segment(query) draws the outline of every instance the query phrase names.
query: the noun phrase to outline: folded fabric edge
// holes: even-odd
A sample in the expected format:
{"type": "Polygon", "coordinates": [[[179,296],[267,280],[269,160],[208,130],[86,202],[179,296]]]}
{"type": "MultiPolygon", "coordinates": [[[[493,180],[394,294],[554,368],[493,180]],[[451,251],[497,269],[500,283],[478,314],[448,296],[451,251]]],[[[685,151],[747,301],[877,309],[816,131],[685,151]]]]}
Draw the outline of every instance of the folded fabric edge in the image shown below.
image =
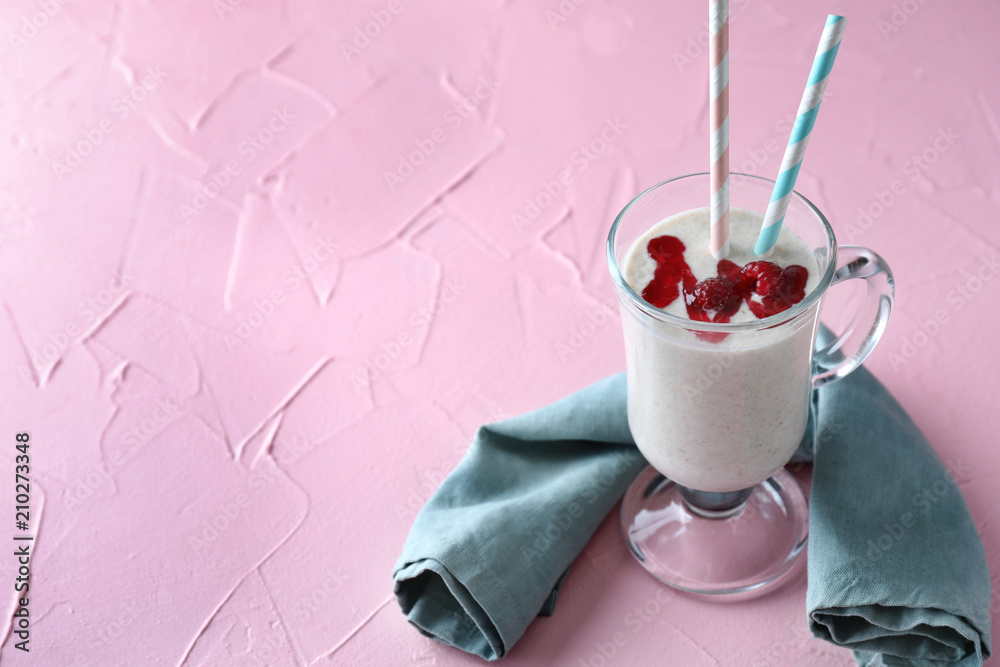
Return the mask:
{"type": "Polygon", "coordinates": [[[394,591],[396,599],[408,621],[424,634],[448,645],[492,661],[502,657],[507,652],[496,626],[468,588],[461,582],[439,561],[426,558],[401,566],[394,574],[394,591]]]}
{"type": "Polygon", "coordinates": [[[572,565],[565,570],[556,583],[538,614],[541,616],[550,616],[554,613],[556,604],[557,598],[562,586],[566,579],[572,567],[572,565]]]}
{"type": "MultiPolygon", "coordinates": [[[[971,640],[976,639],[982,647],[984,657],[989,657],[991,652],[989,616],[985,616],[985,628],[966,615],[965,610],[955,607],[951,608],[929,604],[890,604],[877,600],[861,605],[844,604],[848,601],[841,595],[839,600],[831,600],[826,604],[809,610],[810,624],[814,621],[817,614],[842,617],[855,616],[862,618],[865,622],[880,627],[886,627],[886,623],[880,623],[873,618],[877,614],[881,615],[884,621],[901,614],[912,614],[916,610],[923,610],[925,617],[903,621],[900,617],[895,621],[896,627],[887,629],[898,631],[927,621],[926,614],[931,614],[941,619],[957,621],[966,632],[961,633],[971,640]]],[[[866,582],[871,584],[876,582],[856,577],[828,577],[825,581],[826,585],[834,590],[846,591],[856,584],[866,582]]],[[[953,627],[952,624],[936,623],[929,624],[936,627],[953,627]]]]}
{"type": "Polygon", "coordinates": [[[886,649],[886,640],[912,638],[907,642],[890,642],[899,645],[932,643],[946,650],[953,650],[947,655],[938,655],[935,659],[949,662],[977,658],[980,664],[990,655],[989,647],[983,643],[981,633],[963,616],[938,609],[932,610],[949,615],[954,622],[948,625],[922,623],[903,629],[888,628],[872,620],[873,614],[886,606],[874,604],[863,607],[831,607],[814,610],[809,615],[809,626],[813,636],[839,646],[856,651],[890,656],[910,660],[922,657],[886,649]],[[835,638],[833,634],[833,621],[840,618],[844,624],[857,627],[852,634],[860,634],[862,627],[882,631],[863,639],[853,640],[845,637],[835,638]],[[953,643],[918,630],[920,626],[946,631],[955,634],[953,643]]]}
{"type": "Polygon", "coordinates": [[[943,662],[938,660],[926,659],[914,660],[865,651],[855,650],[851,652],[859,667],[982,667],[983,663],[974,656],[969,657],[956,662],[951,661],[943,662]]]}

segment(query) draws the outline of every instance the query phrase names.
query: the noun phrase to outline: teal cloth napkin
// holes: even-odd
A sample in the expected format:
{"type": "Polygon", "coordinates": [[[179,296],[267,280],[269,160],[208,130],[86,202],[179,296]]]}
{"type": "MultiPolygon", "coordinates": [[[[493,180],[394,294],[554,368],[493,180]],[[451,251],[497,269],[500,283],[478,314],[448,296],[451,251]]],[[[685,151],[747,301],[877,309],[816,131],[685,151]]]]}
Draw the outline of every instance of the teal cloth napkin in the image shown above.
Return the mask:
{"type": "MultiPolygon", "coordinates": [[[[990,580],[983,547],[958,487],[912,420],[872,374],[861,368],[842,380],[814,392],[808,429],[795,459],[813,461],[807,603],[810,630],[816,636],[852,650],[862,667],[906,665],[981,665],[990,654],[990,580]]],[[[396,598],[409,621],[429,637],[489,660],[504,657],[536,616],[550,614],[569,566],[645,463],[632,440],[626,417],[626,378],[620,373],[537,411],[480,428],[463,460],[418,513],[394,571],[396,598]]]]}

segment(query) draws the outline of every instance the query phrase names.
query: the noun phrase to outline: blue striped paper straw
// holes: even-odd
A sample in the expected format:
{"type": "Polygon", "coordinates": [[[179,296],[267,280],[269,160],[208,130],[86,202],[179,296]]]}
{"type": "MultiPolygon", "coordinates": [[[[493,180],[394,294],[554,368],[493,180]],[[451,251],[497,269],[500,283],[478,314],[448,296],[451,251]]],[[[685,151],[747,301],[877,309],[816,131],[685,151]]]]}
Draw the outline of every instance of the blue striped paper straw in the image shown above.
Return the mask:
{"type": "Polygon", "coordinates": [[[846,21],[843,16],[829,15],[821,38],[805,90],[803,95],[775,185],[755,248],[756,256],[765,256],[770,253],[776,242],[785,216],[808,143],[840,44],[846,21]]]}

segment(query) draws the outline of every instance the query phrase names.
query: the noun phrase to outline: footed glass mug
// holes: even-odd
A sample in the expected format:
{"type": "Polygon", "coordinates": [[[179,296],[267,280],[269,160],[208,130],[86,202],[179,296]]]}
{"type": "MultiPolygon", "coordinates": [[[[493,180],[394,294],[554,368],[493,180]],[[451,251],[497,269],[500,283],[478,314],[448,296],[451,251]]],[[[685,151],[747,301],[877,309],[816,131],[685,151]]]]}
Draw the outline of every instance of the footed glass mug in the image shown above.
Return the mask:
{"type": "MultiPolygon", "coordinates": [[[[632,244],[658,222],[683,211],[702,208],[711,200],[708,173],[684,176],[655,185],[633,199],[615,219],[608,238],[608,262],[619,300],[626,350],[628,420],[635,442],[651,466],[641,473],[624,496],[621,520],[625,541],[644,568],[667,585],[695,594],[748,597],[761,594],[783,580],[804,548],[808,532],[808,506],[799,484],[783,468],[801,443],[807,424],[811,389],[842,378],[859,366],[873,349],[887,324],[894,294],[892,273],[880,256],[864,247],[839,245],[827,220],[813,204],[794,191],[783,223],[812,249],[819,271],[819,283],[800,302],[771,317],[742,323],[708,323],[675,316],[649,304],[623,277],[622,264],[632,244]],[[867,282],[867,297],[845,332],[824,348],[814,351],[822,297],[830,286],[854,278],[867,282]]],[[[774,186],[773,181],[755,176],[731,174],[731,205],[764,213],[774,186]]]]}

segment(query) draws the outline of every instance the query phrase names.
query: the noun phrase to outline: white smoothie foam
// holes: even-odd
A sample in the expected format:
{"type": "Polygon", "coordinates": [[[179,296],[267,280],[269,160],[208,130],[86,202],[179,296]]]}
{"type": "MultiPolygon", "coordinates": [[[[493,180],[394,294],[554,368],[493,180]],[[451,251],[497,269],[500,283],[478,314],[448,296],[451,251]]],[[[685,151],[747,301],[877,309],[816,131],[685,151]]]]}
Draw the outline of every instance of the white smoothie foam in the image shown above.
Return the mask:
{"type": "MultiPolygon", "coordinates": [[[[623,310],[628,376],[628,409],[631,431],[642,453],[659,472],[685,486],[704,491],[733,491],[758,484],[779,470],[794,453],[805,430],[811,384],[810,354],[819,308],[814,307],[776,328],[731,334],[721,341],[702,340],[680,326],[658,322],[632,308],[623,310]]],[[[633,244],[623,262],[623,277],[639,295],[652,278],[656,266],[646,249],[650,239],[666,234],[679,238],[686,246],[684,257],[698,281],[717,275],[717,263],[708,251],[710,228],[709,208],[681,212],[656,224],[633,244]]],[[[807,295],[817,286],[821,274],[811,248],[789,229],[783,226],[773,253],[766,259],[784,268],[795,263],[808,269],[807,295]]],[[[763,216],[745,209],[730,210],[730,260],[741,266],[760,259],[752,252],[763,216]]],[[[664,310],[687,320],[683,294],[664,310]]],[[[731,321],[735,323],[757,320],[745,303],[731,321]]]]}

